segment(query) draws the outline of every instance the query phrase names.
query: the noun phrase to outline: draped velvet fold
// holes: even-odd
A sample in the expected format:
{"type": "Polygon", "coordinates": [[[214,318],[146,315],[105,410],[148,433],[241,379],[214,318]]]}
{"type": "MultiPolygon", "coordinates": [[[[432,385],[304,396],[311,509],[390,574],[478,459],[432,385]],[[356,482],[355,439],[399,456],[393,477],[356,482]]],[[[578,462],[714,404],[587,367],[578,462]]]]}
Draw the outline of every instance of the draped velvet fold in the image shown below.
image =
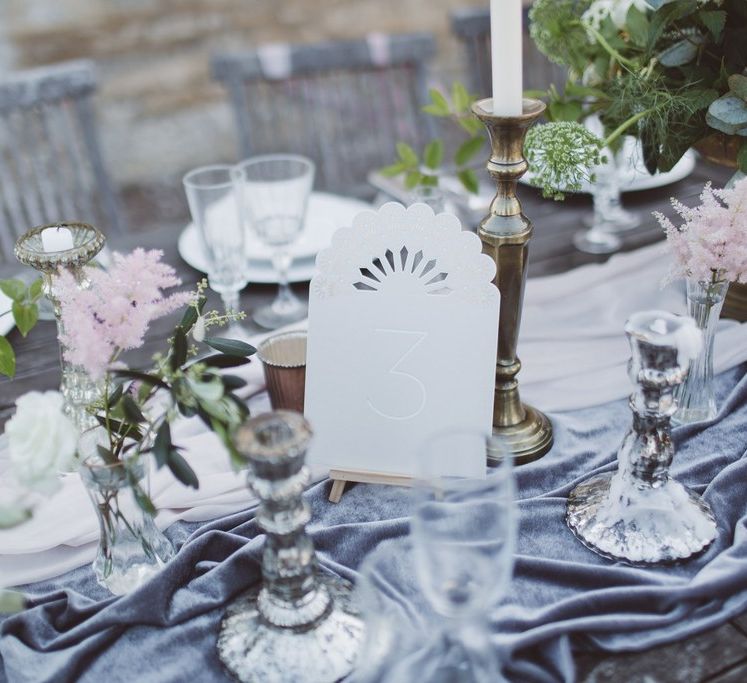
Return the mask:
{"type": "MultiPolygon", "coordinates": [[[[703,556],[681,565],[651,569],[634,568],[600,558],[578,543],[564,524],[566,495],[580,480],[615,467],[616,450],[632,419],[625,401],[552,416],[556,432],[555,447],[544,459],[517,469],[520,526],[514,578],[507,600],[490,612],[491,641],[505,657],[507,679],[524,683],[574,680],[572,651],[594,649],[614,652],[636,650],[687,637],[719,625],[747,609],[747,457],[747,379],[741,366],[717,378],[717,399],[722,408],[715,421],[675,429],[678,452],[671,472],[681,481],[706,496],[719,521],[719,538],[703,556]]],[[[30,609],[0,622],[0,679],[15,683],[117,682],[228,681],[214,652],[218,626],[228,601],[258,580],[262,538],[254,518],[255,509],[247,509],[202,526],[178,522],[168,532],[182,549],[160,575],[130,595],[115,600],[98,587],[88,566],[26,589],[32,595],[30,609]]],[[[362,559],[386,539],[391,559],[379,580],[404,602],[398,606],[412,650],[401,658],[398,675],[383,673],[380,681],[422,681],[422,662],[417,649],[429,641],[424,602],[419,595],[407,546],[409,499],[406,489],[357,485],[349,489],[338,506],[326,502],[330,484],[326,480],[311,487],[307,494],[314,517],[309,529],[324,569],[355,581],[362,559]]]]}

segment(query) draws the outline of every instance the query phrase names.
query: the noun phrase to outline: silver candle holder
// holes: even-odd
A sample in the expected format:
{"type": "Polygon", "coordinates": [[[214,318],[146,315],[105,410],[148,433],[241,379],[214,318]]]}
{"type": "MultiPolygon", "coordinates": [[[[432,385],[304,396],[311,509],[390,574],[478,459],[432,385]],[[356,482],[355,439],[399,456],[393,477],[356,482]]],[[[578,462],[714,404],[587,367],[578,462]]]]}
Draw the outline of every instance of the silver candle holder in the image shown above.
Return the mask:
{"type": "Polygon", "coordinates": [[[692,319],[657,310],[634,314],[624,327],[633,351],[629,366],[630,378],[638,387],[630,399],[634,422],[618,450],[618,471],[596,476],[578,485],[570,494],[567,506],[567,523],[575,535],[589,548],[602,556],[636,565],[652,565],[685,560],[705,550],[717,537],[717,525],[709,505],[696,493],[672,478],[669,470],[675,451],[671,436],[671,419],[677,407],[673,392],[686,378],[690,363],[696,357],[702,343],[702,335],[692,319]]]}
{"type": "Polygon", "coordinates": [[[363,640],[364,624],[352,599],[352,585],[347,581],[319,572],[313,544],[304,528],[310,519],[310,508],[301,496],[311,477],[303,462],[311,436],[310,426],[299,413],[279,411],[252,418],[242,427],[237,439],[238,450],[247,460],[249,485],[261,501],[257,517],[258,524],[266,533],[262,564],[262,583],[251,589],[230,605],[222,622],[217,646],[220,659],[231,674],[244,683],[334,683],[351,672],[363,640]]]}
{"type": "Polygon", "coordinates": [[[68,270],[82,289],[90,286],[84,269],[104,247],[106,239],[100,230],[89,224],[61,222],[32,228],[18,238],[14,250],[15,256],[20,262],[42,273],[43,293],[52,304],[57,325],[62,373],[61,390],[64,401],[64,410],[73,420],[81,432],[99,424],[86,408],[100,396],[99,388],[83,369],[68,362],[64,356],[64,347],[61,340],[64,331],[60,311],[60,303],[54,292],[53,277],[62,269],[68,270]],[[73,243],[72,247],[56,251],[48,251],[45,247],[42,235],[44,231],[62,229],[69,231],[73,243]]]}

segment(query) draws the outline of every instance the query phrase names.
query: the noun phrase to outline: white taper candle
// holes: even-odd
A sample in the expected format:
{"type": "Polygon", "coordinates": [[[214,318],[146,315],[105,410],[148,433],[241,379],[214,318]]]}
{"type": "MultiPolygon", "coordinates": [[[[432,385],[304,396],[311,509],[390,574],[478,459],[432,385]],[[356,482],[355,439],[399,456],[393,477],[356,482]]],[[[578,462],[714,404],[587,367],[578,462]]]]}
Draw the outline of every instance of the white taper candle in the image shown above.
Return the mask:
{"type": "Polygon", "coordinates": [[[522,99],[522,0],[491,0],[490,10],[491,22],[492,72],[492,84],[493,114],[500,116],[517,116],[523,112],[522,99]]]}

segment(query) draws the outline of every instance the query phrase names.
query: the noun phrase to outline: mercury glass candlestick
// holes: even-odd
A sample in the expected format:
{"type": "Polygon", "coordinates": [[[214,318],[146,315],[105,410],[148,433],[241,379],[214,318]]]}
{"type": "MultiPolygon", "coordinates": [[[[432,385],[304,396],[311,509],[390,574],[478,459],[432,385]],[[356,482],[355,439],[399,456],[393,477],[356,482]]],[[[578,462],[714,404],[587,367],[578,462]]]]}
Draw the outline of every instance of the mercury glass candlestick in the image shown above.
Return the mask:
{"type": "Polygon", "coordinates": [[[588,547],[602,556],[636,565],[653,565],[684,560],[705,550],[717,536],[717,525],[709,505],[697,494],[672,478],[669,470],[675,451],[671,436],[671,418],[676,409],[675,390],[685,380],[690,364],[697,356],[702,344],[702,334],[693,319],[659,311],[650,311],[634,314],[624,327],[633,351],[628,374],[637,388],[630,401],[634,422],[618,450],[618,472],[598,475],[578,485],[570,494],[567,507],[567,523],[575,535],[588,547]]]}
{"type": "Polygon", "coordinates": [[[266,534],[262,563],[262,582],[230,605],[222,623],[217,645],[219,657],[225,666],[239,681],[257,683],[334,683],[351,672],[363,640],[364,624],[353,601],[351,583],[319,571],[312,541],[304,529],[310,518],[310,508],[301,496],[311,477],[303,461],[312,434],[309,425],[299,413],[278,411],[252,418],[242,428],[237,439],[238,450],[247,459],[249,485],[261,501],[257,517],[258,524],[266,534]]]}
{"type": "Polygon", "coordinates": [[[517,375],[522,366],[516,354],[527,271],[528,245],[534,227],[524,214],[516,193],[517,180],[526,172],[528,165],[523,153],[523,144],[527,130],[544,113],[545,105],[540,100],[523,99],[523,113],[518,116],[497,116],[493,114],[492,99],[484,99],[473,104],[472,111],[488,129],[492,152],[487,168],[497,187],[497,192],[490,206],[488,215],[480,222],[478,233],[483,243],[483,251],[494,259],[497,269],[495,283],[501,294],[495,388],[493,427],[494,434],[501,437],[514,456],[515,465],[537,460],[550,450],[553,440],[551,423],[543,413],[521,402],[519,394],[517,375]]]}
{"type": "Polygon", "coordinates": [[[105,243],[105,236],[96,228],[90,224],[65,222],[34,227],[18,238],[14,250],[16,258],[22,263],[42,273],[44,294],[52,304],[57,324],[62,374],[61,389],[64,399],[64,409],[82,432],[98,424],[86,407],[99,396],[99,389],[83,369],[68,362],[64,357],[64,348],[61,340],[64,331],[60,314],[60,303],[54,294],[53,277],[60,269],[66,269],[72,273],[81,288],[91,286],[85,275],[84,267],[101,251],[105,243]]]}

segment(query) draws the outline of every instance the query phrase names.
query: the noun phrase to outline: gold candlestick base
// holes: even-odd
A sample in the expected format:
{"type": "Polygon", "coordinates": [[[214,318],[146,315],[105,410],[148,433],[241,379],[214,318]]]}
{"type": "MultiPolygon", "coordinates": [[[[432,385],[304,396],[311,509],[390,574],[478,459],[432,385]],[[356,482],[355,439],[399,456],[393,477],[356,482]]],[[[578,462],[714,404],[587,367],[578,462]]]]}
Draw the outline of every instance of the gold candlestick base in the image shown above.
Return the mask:
{"type": "Polygon", "coordinates": [[[483,244],[483,251],[495,261],[497,270],[495,283],[501,293],[494,407],[493,432],[504,439],[517,465],[537,460],[549,451],[553,444],[552,425],[542,412],[521,403],[516,376],[522,366],[516,354],[527,269],[528,244],[533,232],[532,224],[523,213],[516,192],[517,180],[527,171],[528,165],[523,155],[523,145],[526,131],[544,113],[545,105],[540,100],[524,99],[522,115],[507,117],[493,115],[492,100],[486,99],[473,104],[472,111],[488,129],[492,151],[487,168],[497,187],[497,192],[491,204],[488,215],[481,221],[478,232],[483,244]]]}

